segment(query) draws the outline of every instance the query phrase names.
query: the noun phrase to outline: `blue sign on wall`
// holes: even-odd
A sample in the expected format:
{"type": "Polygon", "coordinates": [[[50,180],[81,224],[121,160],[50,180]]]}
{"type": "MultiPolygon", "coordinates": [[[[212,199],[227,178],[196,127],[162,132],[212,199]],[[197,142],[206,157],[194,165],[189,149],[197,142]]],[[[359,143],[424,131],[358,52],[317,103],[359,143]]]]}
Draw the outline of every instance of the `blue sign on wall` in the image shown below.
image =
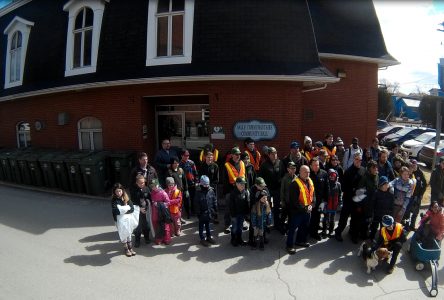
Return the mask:
{"type": "Polygon", "coordinates": [[[277,129],[275,123],[271,121],[248,120],[246,121],[242,121],[235,123],[233,130],[234,136],[238,139],[243,140],[249,137],[255,141],[266,140],[271,140],[275,138],[277,134],[277,129]]]}

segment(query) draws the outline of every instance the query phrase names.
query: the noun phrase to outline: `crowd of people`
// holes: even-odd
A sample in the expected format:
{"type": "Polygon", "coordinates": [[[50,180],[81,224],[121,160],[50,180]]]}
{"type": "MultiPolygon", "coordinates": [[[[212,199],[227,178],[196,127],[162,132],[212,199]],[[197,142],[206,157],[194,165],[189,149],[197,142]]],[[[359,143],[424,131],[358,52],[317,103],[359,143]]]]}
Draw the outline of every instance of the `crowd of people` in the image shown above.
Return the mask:
{"type": "MultiPolygon", "coordinates": [[[[387,273],[392,273],[399,253],[408,232],[417,229],[417,219],[422,200],[428,184],[416,160],[401,154],[396,146],[389,150],[380,148],[377,138],[373,140],[371,146],[365,149],[361,148],[358,138],[354,137],[346,148],[341,138],[334,139],[333,134],[327,134],[324,141],[312,142],[311,137],[305,136],[302,144],[296,141],[290,143],[289,152],[280,160],[277,148],[264,146],[259,152],[253,139],[247,138],[242,146],[235,146],[223,157],[212,143],[202,149],[197,163],[190,159],[190,152],[185,149],[178,153],[172,147],[169,139],[162,140],[161,149],[157,152],[151,166],[146,153],[138,153],[138,165],[130,173],[131,185],[127,190],[117,182],[112,193],[112,212],[126,256],[135,256],[134,248],[140,247],[142,233],[147,244],[152,236],[156,244],[170,244],[173,237],[181,235],[181,227],[192,215],[197,217],[200,243],[206,247],[216,243],[211,230],[211,223],[217,224],[223,219],[226,234],[231,234],[231,245],[235,247],[248,245],[253,249],[263,250],[268,242],[267,235],[272,227],[279,234],[287,235],[286,249],[289,254],[294,254],[297,247],[310,247],[310,241],[318,241],[331,237],[342,243],[342,234],[350,219],[349,234],[351,241],[356,244],[360,241],[373,241],[374,247],[387,246],[393,253],[387,273]],[[243,234],[248,228],[248,240],[243,240],[243,234]],[[224,204],[224,212],[220,215],[220,204],[224,204]],[[340,212],[336,227],[336,212],[340,212]],[[131,238],[133,233],[135,237],[133,246],[131,238]]],[[[444,234],[444,156],[431,176],[431,208],[419,223],[423,239],[431,238],[440,242],[444,234]]]]}

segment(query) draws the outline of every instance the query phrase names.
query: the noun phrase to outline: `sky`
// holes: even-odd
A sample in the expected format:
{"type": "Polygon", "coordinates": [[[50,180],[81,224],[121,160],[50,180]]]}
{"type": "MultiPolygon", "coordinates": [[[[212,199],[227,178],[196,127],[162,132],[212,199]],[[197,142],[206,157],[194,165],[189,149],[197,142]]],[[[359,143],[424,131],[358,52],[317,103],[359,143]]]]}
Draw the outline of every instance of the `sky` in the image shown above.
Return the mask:
{"type": "Polygon", "coordinates": [[[435,1],[427,0],[412,0],[408,1],[402,0],[395,1],[379,0],[373,0],[388,52],[402,64],[390,67],[385,70],[379,70],[379,80],[385,79],[389,82],[398,82],[400,86],[400,92],[407,94],[412,92],[415,93],[419,91],[427,93],[432,88],[439,88],[437,81],[437,65],[440,58],[444,58],[444,32],[438,31],[437,28],[444,29],[440,23],[444,22],[444,0],[435,1]]]}

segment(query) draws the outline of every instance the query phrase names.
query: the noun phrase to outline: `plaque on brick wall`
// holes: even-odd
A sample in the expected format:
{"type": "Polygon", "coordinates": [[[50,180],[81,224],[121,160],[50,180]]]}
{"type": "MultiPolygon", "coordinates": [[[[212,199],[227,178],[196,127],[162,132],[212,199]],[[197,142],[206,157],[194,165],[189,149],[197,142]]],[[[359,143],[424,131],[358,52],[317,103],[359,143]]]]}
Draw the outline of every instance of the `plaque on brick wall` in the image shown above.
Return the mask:
{"type": "Polygon", "coordinates": [[[246,121],[242,121],[238,122],[234,125],[233,132],[234,136],[238,139],[243,140],[249,137],[256,141],[267,140],[271,140],[275,138],[277,134],[277,129],[275,123],[271,121],[248,120],[246,121]]]}

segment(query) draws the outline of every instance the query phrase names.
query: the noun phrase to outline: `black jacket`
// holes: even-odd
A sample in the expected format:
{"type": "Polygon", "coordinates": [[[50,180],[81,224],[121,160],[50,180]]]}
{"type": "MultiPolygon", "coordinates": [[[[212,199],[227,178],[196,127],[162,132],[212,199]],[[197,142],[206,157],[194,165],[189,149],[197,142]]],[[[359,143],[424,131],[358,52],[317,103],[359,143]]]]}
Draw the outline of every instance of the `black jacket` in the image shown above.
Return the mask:
{"type": "Polygon", "coordinates": [[[250,195],[249,190],[245,189],[241,192],[236,188],[235,188],[231,191],[230,195],[229,206],[230,217],[235,217],[239,215],[245,215],[249,214],[249,203],[250,195]]]}
{"type": "Polygon", "coordinates": [[[321,169],[319,169],[319,170],[316,174],[311,171],[310,169],[310,177],[312,180],[314,185],[315,191],[316,203],[313,203],[313,206],[319,206],[322,202],[326,202],[328,197],[328,175],[326,171],[321,169]]]}
{"type": "Polygon", "coordinates": [[[366,171],[364,167],[357,168],[353,165],[347,169],[344,174],[344,178],[342,187],[343,193],[343,204],[346,205],[351,205],[352,201],[352,197],[353,197],[357,188],[362,177],[365,173],[366,171]]]}
{"type": "Polygon", "coordinates": [[[259,173],[260,175],[265,181],[270,191],[271,190],[280,190],[281,180],[281,179],[286,172],[286,168],[284,166],[282,161],[278,159],[277,159],[274,164],[269,160],[265,161],[260,167],[259,173]]]}
{"type": "MultiPolygon", "coordinates": [[[[113,197],[112,202],[112,210],[113,218],[116,223],[117,219],[117,215],[120,215],[120,212],[118,208],[117,209],[117,205],[121,205],[121,206],[125,205],[122,199],[113,197]]],[[[130,214],[134,212],[134,208],[133,204],[131,200],[129,200],[127,204],[129,205],[131,209],[127,212],[126,213],[126,214],[130,214]]]]}
{"type": "Polygon", "coordinates": [[[219,166],[215,163],[214,162],[208,165],[206,162],[202,162],[198,171],[198,172],[200,176],[205,175],[210,179],[210,184],[213,186],[217,185],[219,182],[219,166]]]}
{"type": "Polygon", "coordinates": [[[414,172],[413,173],[417,182],[416,183],[415,191],[414,192],[414,196],[417,196],[421,198],[425,192],[427,187],[427,182],[423,172],[419,168],[414,172]]]}
{"type": "Polygon", "coordinates": [[[185,173],[183,169],[179,167],[177,170],[173,170],[172,168],[168,168],[167,172],[167,176],[171,177],[173,178],[178,189],[183,192],[188,191],[188,183],[186,178],[185,173]]]}
{"type": "Polygon", "coordinates": [[[209,187],[208,189],[202,189],[204,188],[197,189],[195,194],[194,201],[194,206],[197,216],[200,221],[209,221],[214,215],[217,211],[217,202],[216,195],[213,188],[209,187]]]}
{"type": "Polygon", "coordinates": [[[135,183],[137,174],[138,175],[141,175],[145,177],[146,181],[146,185],[153,179],[158,177],[156,170],[152,166],[148,165],[146,171],[139,166],[135,166],[137,167],[133,168],[130,174],[130,182],[129,184],[130,186],[135,183]]]}
{"type": "Polygon", "coordinates": [[[388,191],[384,192],[379,189],[373,194],[372,204],[373,206],[372,210],[373,212],[373,218],[381,219],[384,215],[392,215],[393,211],[394,197],[394,195],[388,191]]]}
{"type": "Polygon", "coordinates": [[[136,205],[140,206],[144,206],[146,205],[142,205],[143,200],[148,201],[150,201],[150,192],[148,188],[146,187],[142,189],[141,189],[135,184],[130,187],[130,198],[133,204],[136,205]]]}

